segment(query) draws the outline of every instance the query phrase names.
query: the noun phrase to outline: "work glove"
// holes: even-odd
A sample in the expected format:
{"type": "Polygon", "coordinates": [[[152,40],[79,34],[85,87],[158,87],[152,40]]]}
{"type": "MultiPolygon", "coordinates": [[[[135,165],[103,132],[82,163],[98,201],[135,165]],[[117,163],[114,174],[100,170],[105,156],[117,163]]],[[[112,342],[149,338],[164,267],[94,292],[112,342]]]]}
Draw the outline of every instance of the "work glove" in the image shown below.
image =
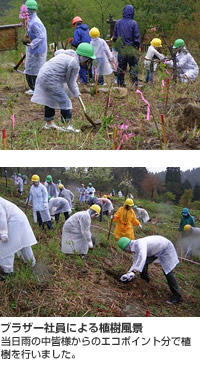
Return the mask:
{"type": "Polygon", "coordinates": [[[112,220],[114,216],[112,215],[110,216],[111,220],[112,220]]]}
{"type": "Polygon", "coordinates": [[[142,226],[143,227],[141,223],[140,222],[139,226],[142,230],[142,226]]]}
{"type": "Polygon", "coordinates": [[[92,240],[88,242],[88,246],[91,250],[93,248],[93,244],[92,240]]]}
{"type": "Polygon", "coordinates": [[[135,278],[136,274],[133,272],[129,272],[125,274],[120,277],[120,281],[123,282],[129,282],[135,278]]]}
{"type": "Polygon", "coordinates": [[[4,243],[8,242],[8,235],[7,234],[3,234],[2,236],[1,234],[1,239],[2,243],[4,243]]]}

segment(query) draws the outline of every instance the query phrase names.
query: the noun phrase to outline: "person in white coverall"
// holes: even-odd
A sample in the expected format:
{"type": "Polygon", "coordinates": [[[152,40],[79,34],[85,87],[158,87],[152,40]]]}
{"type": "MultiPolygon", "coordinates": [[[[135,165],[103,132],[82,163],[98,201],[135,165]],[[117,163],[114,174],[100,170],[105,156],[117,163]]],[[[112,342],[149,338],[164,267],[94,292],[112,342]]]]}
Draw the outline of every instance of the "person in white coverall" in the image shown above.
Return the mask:
{"type": "Polygon", "coordinates": [[[16,185],[18,186],[18,191],[21,196],[23,192],[23,180],[20,173],[18,173],[16,181],[16,185]]]}
{"type": "MultiPolygon", "coordinates": [[[[77,81],[80,65],[85,64],[95,57],[93,46],[89,44],[82,43],[78,47],[76,51],[70,49],[68,50],[61,49],[55,52],[55,56],[44,64],[40,70],[36,82],[34,94],[31,101],[45,106],[44,119],[47,123],[43,127],[47,129],[52,128],[59,128],[53,121],[55,118],[55,110],[58,109],[61,111],[61,122],[66,123],[70,122],[72,117],[72,105],[70,97],[79,97],[80,94],[77,81]]],[[[69,125],[66,129],[68,131],[78,132],[81,130],[76,130],[73,126],[69,125]]]]}
{"type": "Polygon", "coordinates": [[[92,185],[92,183],[88,183],[87,191],[88,195],[88,201],[89,199],[89,198],[93,198],[94,197],[94,193],[97,191],[95,189],[92,185]]]}
{"type": "Polygon", "coordinates": [[[45,224],[46,224],[49,230],[53,230],[53,225],[52,227],[51,219],[48,206],[48,193],[46,187],[42,184],[40,182],[40,177],[37,175],[33,175],[31,179],[32,181],[32,185],[30,189],[29,195],[28,202],[32,202],[33,207],[33,211],[36,212],[38,224],[44,228],[45,224]]]}
{"type": "Polygon", "coordinates": [[[118,247],[121,249],[134,254],[133,259],[133,263],[130,268],[127,274],[121,276],[120,280],[123,282],[128,282],[135,277],[137,272],[141,272],[140,273],[141,278],[147,282],[151,281],[148,273],[148,265],[153,262],[158,258],[164,273],[167,280],[168,285],[172,293],[172,298],[167,302],[170,304],[175,304],[179,303],[182,299],[181,295],[173,270],[179,262],[179,260],[176,251],[172,242],[166,238],[162,236],[156,235],[152,235],[139,239],[135,240],[131,240],[127,237],[123,237],[118,240],[118,247]]]}
{"type": "Polygon", "coordinates": [[[25,4],[28,10],[29,20],[28,18],[27,33],[29,39],[22,41],[26,46],[26,52],[25,71],[26,79],[30,89],[25,93],[29,95],[33,95],[35,86],[36,79],[40,69],[46,60],[47,54],[47,35],[45,27],[39,18],[36,13],[38,6],[37,2],[34,0],[27,0],[25,4]]]}
{"type": "Polygon", "coordinates": [[[200,259],[200,228],[194,227],[192,227],[192,226],[188,224],[184,226],[184,231],[185,235],[183,236],[182,237],[180,243],[182,248],[184,249],[185,257],[188,255],[192,257],[194,255],[199,257],[200,259]]]}
{"type": "Polygon", "coordinates": [[[90,228],[91,224],[91,220],[99,216],[100,212],[100,207],[97,205],[92,205],[88,210],[75,213],[66,221],[65,221],[62,232],[62,238],[61,249],[63,253],[69,254],[73,254],[77,253],[83,256],[87,254],[89,249],[93,248],[93,244],[91,232],[90,228]]]}
{"type": "Polygon", "coordinates": [[[65,221],[66,220],[70,217],[71,209],[71,208],[68,201],[65,198],[59,197],[54,198],[56,197],[51,198],[49,195],[49,201],[48,205],[49,207],[50,215],[53,216],[55,215],[55,219],[56,223],[58,223],[60,214],[63,213],[65,217],[65,221]]]}
{"type": "Polygon", "coordinates": [[[65,188],[63,184],[59,184],[58,186],[59,190],[59,197],[63,197],[64,198],[68,201],[70,208],[72,208],[74,198],[74,194],[68,189],[65,188]]]}
{"type": "Polygon", "coordinates": [[[134,212],[135,212],[137,220],[138,219],[140,219],[144,222],[142,223],[146,223],[151,220],[150,219],[148,212],[145,209],[137,207],[135,204],[133,207],[134,212]]]}
{"type": "MultiPolygon", "coordinates": [[[[194,81],[197,77],[199,72],[199,68],[196,62],[192,56],[187,49],[186,49],[184,40],[180,39],[178,39],[174,41],[173,50],[176,54],[176,61],[177,75],[180,80],[180,81],[185,82],[194,81]]],[[[166,61],[166,65],[170,66],[168,67],[173,67],[174,65],[173,61],[171,59],[170,61],[166,61]]]]}
{"type": "Polygon", "coordinates": [[[0,280],[4,280],[8,274],[13,273],[14,260],[15,252],[22,257],[25,263],[32,262],[32,266],[36,265],[36,261],[32,251],[31,246],[37,243],[36,239],[33,232],[28,220],[24,212],[11,202],[1,197],[0,198],[0,280]]]}

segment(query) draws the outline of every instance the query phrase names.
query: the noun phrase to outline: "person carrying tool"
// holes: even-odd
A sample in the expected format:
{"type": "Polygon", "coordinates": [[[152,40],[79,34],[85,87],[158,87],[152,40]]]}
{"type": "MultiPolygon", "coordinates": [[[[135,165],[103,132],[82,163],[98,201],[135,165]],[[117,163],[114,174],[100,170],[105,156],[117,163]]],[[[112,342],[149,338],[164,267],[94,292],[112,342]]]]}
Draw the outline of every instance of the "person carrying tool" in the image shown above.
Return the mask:
{"type": "MultiPolygon", "coordinates": [[[[183,39],[176,39],[174,43],[173,48],[173,52],[174,52],[176,56],[175,58],[177,75],[180,81],[184,82],[186,83],[190,81],[194,81],[197,77],[199,72],[199,68],[196,62],[185,46],[185,43],[183,39]]],[[[174,63],[173,60],[169,60],[171,61],[166,61],[166,65],[172,68],[174,67],[174,63]]]]}
{"type": "Polygon", "coordinates": [[[25,4],[28,10],[29,17],[27,27],[27,35],[23,42],[26,46],[26,52],[25,71],[26,79],[30,89],[24,93],[32,96],[34,92],[36,79],[40,69],[46,60],[47,54],[47,35],[45,27],[39,18],[36,13],[38,6],[37,2],[34,0],[26,0],[25,4]]]}
{"type": "Polygon", "coordinates": [[[0,198],[0,280],[5,280],[7,276],[13,272],[14,260],[15,253],[22,257],[25,263],[31,262],[32,266],[35,266],[36,262],[31,246],[37,243],[37,241],[27,218],[23,211],[11,202],[1,197],[0,198]]]}
{"type": "Polygon", "coordinates": [[[179,229],[178,229],[181,233],[183,238],[186,234],[184,230],[185,225],[192,225],[190,226],[195,227],[195,221],[193,216],[191,216],[188,208],[183,208],[181,215],[181,220],[179,225],[179,229]]]}
{"type": "Polygon", "coordinates": [[[146,75],[145,80],[146,83],[153,82],[153,75],[155,72],[157,68],[157,62],[158,60],[162,60],[166,57],[160,53],[159,52],[158,50],[162,47],[162,42],[159,38],[155,38],[150,42],[151,44],[148,49],[144,60],[144,67],[146,71],[146,75]]]}
{"type": "Polygon", "coordinates": [[[58,196],[56,184],[54,183],[53,182],[52,176],[51,175],[47,175],[46,178],[45,182],[47,183],[46,188],[47,188],[48,196],[49,194],[51,198],[56,197],[58,196]]]}
{"type": "Polygon", "coordinates": [[[140,33],[137,22],[133,20],[134,14],[134,9],[132,5],[126,5],[123,10],[123,15],[122,19],[117,20],[114,27],[113,42],[116,42],[119,37],[121,37],[123,45],[121,49],[118,50],[118,74],[117,72],[118,80],[118,85],[121,87],[125,87],[124,75],[128,64],[129,66],[129,72],[132,83],[136,86],[138,85],[138,71],[137,73],[138,58],[135,56],[133,56],[133,49],[140,49],[140,33]],[[122,55],[124,46],[130,46],[130,55],[122,55]]]}
{"type": "Polygon", "coordinates": [[[65,188],[63,184],[59,184],[58,186],[59,190],[59,197],[65,198],[68,202],[71,209],[72,208],[72,204],[74,200],[74,194],[69,190],[65,188]]]}
{"type": "Polygon", "coordinates": [[[17,174],[16,185],[17,185],[19,194],[22,196],[23,190],[23,181],[21,173],[19,173],[17,174]]]}
{"type": "Polygon", "coordinates": [[[133,224],[140,227],[141,228],[142,226],[138,220],[137,221],[136,216],[132,208],[134,204],[133,200],[131,199],[126,199],[126,200],[123,206],[118,209],[113,218],[113,222],[117,222],[114,231],[114,235],[116,240],[120,239],[120,238],[125,236],[132,240],[133,239],[135,238],[133,227],[133,224]]]}
{"type": "Polygon", "coordinates": [[[49,211],[51,216],[55,216],[55,220],[57,224],[58,223],[60,214],[63,213],[65,217],[65,221],[66,220],[70,217],[71,209],[71,208],[68,201],[64,198],[60,197],[51,197],[49,194],[48,198],[49,200],[48,205],[49,211]]]}
{"type": "MultiPolygon", "coordinates": [[[[37,79],[34,94],[31,101],[45,106],[44,117],[46,123],[44,127],[46,129],[54,128],[63,130],[63,128],[58,127],[54,122],[56,109],[60,109],[61,113],[61,122],[68,123],[72,120],[72,105],[70,97],[79,97],[80,95],[79,89],[77,83],[77,79],[80,66],[89,64],[95,58],[93,46],[87,43],[83,43],[78,46],[77,51],[61,49],[55,52],[55,56],[44,64],[40,70],[37,79]]],[[[80,132],[80,130],[75,129],[70,123],[67,128],[64,129],[69,132],[80,132]]]]}
{"type": "Polygon", "coordinates": [[[150,279],[148,271],[148,265],[153,262],[158,258],[166,278],[169,287],[172,293],[172,297],[166,302],[169,304],[177,304],[182,301],[182,297],[173,270],[179,262],[179,260],[176,251],[172,242],[166,238],[162,236],[156,235],[152,235],[140,239],[134,240],[130,240],[129,238],[125,237],[120,238],[118,242],[118,247],[126,252],[134,254],[133,258],[133,262],[127,274],[121,276],[120,281],[125,282],[129,282],[135,278],[138,271],[142,279],[149,283],[150,279]]]}
{"type": "Polygon", "coordinates": [[[53,230],[53,228],[49,211],[48,204],[48,193],[46,187],[42,184],[40,182],[40,178],[38,175],[34,174],[31,179],[32,183],[30,190],[28,199],[28,203],[32,201],[33,209],[33,210],[36,214],[37,218],[37,221],[40,227],[42,226],[44,228],[46,223],[49,230],[53,230]]]}
{"type": "Polygon", "coordinates": [[[88,252],[88,250],[93,248],[93,244],[91,232],[91,221],[99,216],[100,212],[100,207],[97,205],[92,205],[88,210],[75,213],[65,222],[62,231],[62,235],[61,252],[68,254],[78,254],[84,257],[88,252]]]}
{"type": "MultiPolygon", "coordinates": [[[[82,24],[83,22],[82,18],[78,16],[77,16],[73,18],[72,22],[72,26],[75,28],[73,37],[71,41],[71,45],[76,48],[82,43],[86,43],[90,44],[91,40],[91,38],[89,34],[89,29],[87,24],[82,24]]],[[[89,79],[92,79],[91,64],[86,64],[84,65],[80,65],[80,72],[79,70],[80,82],[82,84],[87,84],[88,82],[88,73],[89,75],[89,79]]]]}
{"type": "Polygon", "coordinates": [[[150,219],[148,212],[143,208],[140,208],[136,205],[134,205],[133,208],[134,212],[135,212],[137,220],[138,219],[140,219],[144,222],[142,223],[146,223],[151,220],[150,219]]]}
{"type": "Polygon", "coordinates": [[[108,75],[112,74],[113,71],[110,62],[112,62],[113,58],[112,53],[106,42],[106,41],[101,38],[100,37],[100,32],[98,28],[93,27],[90,31],[89,34],[92,39],[91,41],[91,45],[93,45],[97,63],[97,71],[98,79],[97,81],[98,85],[107,85],[105,84],[104,83],[104,75],[108,75]]]}

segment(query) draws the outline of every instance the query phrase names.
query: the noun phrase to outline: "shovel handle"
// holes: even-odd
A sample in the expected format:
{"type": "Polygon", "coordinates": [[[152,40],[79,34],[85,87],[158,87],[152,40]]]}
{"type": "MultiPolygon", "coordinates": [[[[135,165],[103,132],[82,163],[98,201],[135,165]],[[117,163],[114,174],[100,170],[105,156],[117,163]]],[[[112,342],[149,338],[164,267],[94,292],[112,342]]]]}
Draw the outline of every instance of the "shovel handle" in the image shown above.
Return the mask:
{"type": "Polygon", "coordinates": [[[79,96],[78,98],[81,105],[85,113],[86,113],[86,108],[81,97],[79,96]]]}

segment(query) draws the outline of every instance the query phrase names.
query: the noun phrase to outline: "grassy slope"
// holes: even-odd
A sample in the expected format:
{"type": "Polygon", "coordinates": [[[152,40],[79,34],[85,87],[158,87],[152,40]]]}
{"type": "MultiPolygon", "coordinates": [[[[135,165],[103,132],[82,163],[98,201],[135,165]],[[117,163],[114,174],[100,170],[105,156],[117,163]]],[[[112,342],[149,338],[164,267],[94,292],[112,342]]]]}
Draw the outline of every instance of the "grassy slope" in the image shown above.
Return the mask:
{"type": "MultiPolygon", "coordinates": [[[[5,282],[0,282],[0,316],[145,316],[146,310],[150,308],[151,316],[200,316],[200,298],[199,291],[200,287],[199,272],[199,266],[182,261],[176,269],[176,274],[185,301],[177,306],[166,305],[166,301],[169,296],[169,290],[161,269],[159,265],[150,265],[149,270],[152,280],[148,285],[138,275],[136,280],[126,285],[119,282],[119,278],[130,266],[132,259],[131,255],[121,252],[117,247],[112,234],[108,243],[107,238],[108,221],[106,216],[102,225],[97,221],[93,222],[92,231],[98,241],[95,248],[90,251],[85,261],[77,256],[66,256],[60,252],[60,243],[63,221],[62,216],[58,225],[54,225],[54,232],[39,229],[32,219],[32,210],[28,209],[28,217],[38,241],[37,245],[33,249],[38,263],[34,270],[24,265],[20,259],[15,258],[15,271],[13,276],[5,282]],[[94,227],[99,226],[101,230],[94,227]]],[[[148,210],[153,223],[144,225],[142,230],[136,228],[136,237],[140,237],[154,233],[164,235],[175,242],[178,236],[177,229],[180,217],[181,207],[171,206],[143,201],[136,201],[148,210]]],[[[25,198],[27,194],[27,185],[22,199],[17,196],[16,190],[10,180],[7,190],[4,182],[1,178],[0,183],[0,195],[16,203],[20,208],[25,209],[25,198]]],[[[122,204],[121,199],[114,199],[115,209],[122,204]]],[[[199,211],[193,211],[198,223],[199,219],[199,211]]],[[[78,202],[76,209],[80,209],[78,202]]]]}
{"type": "MultiPolygon", "coordinates": [[[[18,51],[11,53],[1,53],[2,58],[0,66],[0,106],[2,107],[0,111],[0,126],[7,129],[7,149],[68,149],[72,150],[77,149],[81,150],[84,149],[108,150],[113,149],[113,126],[122,124],[128,120],[130,125],[127,132],[134,134],[127,142],[126,138],[121,149],[157,149],[164,148],[161,125],[160,124],[160,114],[164,112],[168,149],[199,149],[199,131],[197,128],[185,130],[182,134],[177,132],[176,127],[177,121],[187,103],[190,102],[199,104],[199,93],[200,77],[198,77],[196,82],[188,85],[183,84],[170,84],[167,109],[165,108],[166,94],[166,88],[161,94],[161,80],[169,76],[163,71],[158,71],[154,86],[148,85],[144,83],[142,90],[145,97],[151,105],[151,113],[149,122],[146,119],[146,106],[134,89],[128,80],[128,75],[126,76],[128,91],[128,95],[124,98],[119,99],[119,95],[111,94],[111,104],[105,117],[105,110],[108,98],[108,92],[92,96],[88,93],[82,93],[82,97],[86,105],[88,113],[94,120],[102,120],[102,125],[101,129],[95,129],[87,128],[79,134],[75,134],[43,130],[43,107],[30,102],[30,96],[25,95],[24,92],[28,88],[23,75],[15,72],[12,65],[21,57],[18,51]],[[16,125],[14,134],[12,134],[10,114],[15,114],[16,125]]],[[[76,128],[80,128],[91,125],[85,119],[76,98],[73,98],[73,122],[76,128]]],[[[108,85],[114,85],[114,76],[107,78],[108,85]]],[[[116,147],[120,145],[121,138],[118,132],[116,147]]],[[[57,123],[61,125],[59,112],[56,112],[57,123]]],[[[139,77],[144,80],[144,71],[142,68],[139,77]]],[[[3,144],[0,141],[0,150],[3,144]]]]}

